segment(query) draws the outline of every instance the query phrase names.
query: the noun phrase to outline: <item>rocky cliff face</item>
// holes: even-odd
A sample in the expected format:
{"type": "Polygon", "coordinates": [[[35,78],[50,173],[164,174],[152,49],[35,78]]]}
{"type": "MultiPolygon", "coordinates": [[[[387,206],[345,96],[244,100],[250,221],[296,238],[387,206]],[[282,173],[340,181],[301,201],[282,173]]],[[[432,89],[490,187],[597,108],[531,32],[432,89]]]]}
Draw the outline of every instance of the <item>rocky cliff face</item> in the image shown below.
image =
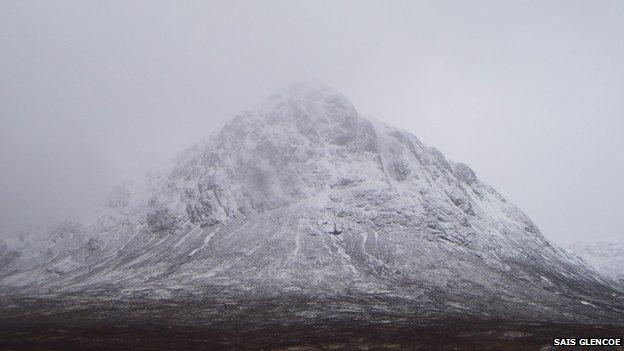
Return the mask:
{"type": "Polygon", "coordinates": [[[603,319],[622,315],[621,290],[598,276],[583,262],[548,242],[528,217],[489,186],[480,181],[473,170],[465,164],[449,161],[438,151],[424,145],[412,134],[362,117],[344,96],[323,86],[300,84],[271,96],[264,105],[235,117],[218,135],[180,155],[166,172],[151,175],[144,181],[120,187],[94,223],[56,230],[48,239],[35,245],[25,245],[0,280],[0,286],[81,290],[104,286],[122,289],[152,289],[159,292],[190,291],[208,285],[241,291],[294,291],[304,294],[392,294],[446,311],[493,316],[508,314],[530,317],[591,320],[599,308],[603,319]]]}

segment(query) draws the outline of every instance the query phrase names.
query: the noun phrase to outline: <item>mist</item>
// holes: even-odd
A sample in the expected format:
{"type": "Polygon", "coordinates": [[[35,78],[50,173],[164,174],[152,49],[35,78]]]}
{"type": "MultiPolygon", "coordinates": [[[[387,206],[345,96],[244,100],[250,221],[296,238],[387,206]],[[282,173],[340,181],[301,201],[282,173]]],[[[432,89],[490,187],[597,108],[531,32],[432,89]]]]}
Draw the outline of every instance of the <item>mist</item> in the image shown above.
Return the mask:
{"type": "Polygon", "coordinates": [[[218,129],[227,120],[294,80],[317,79],[344,93],[361,113],[412,132],[428,145],[437,147],[450,159],[468,163],[479,176],[527,213],[549,239],[567,241],[624,236],[624,187],[620,186],[624,175],[624,66],[624,3],[615,1],[475,1],[399,2],[332,1],[210,2],[121,1],[97,2],[71,1],[3,1],[0,5],[0,221],[0,238],[7,238],[26,228],[45,226],[86,213],[103,201],[114,185],[147,172],[218,129]]]}

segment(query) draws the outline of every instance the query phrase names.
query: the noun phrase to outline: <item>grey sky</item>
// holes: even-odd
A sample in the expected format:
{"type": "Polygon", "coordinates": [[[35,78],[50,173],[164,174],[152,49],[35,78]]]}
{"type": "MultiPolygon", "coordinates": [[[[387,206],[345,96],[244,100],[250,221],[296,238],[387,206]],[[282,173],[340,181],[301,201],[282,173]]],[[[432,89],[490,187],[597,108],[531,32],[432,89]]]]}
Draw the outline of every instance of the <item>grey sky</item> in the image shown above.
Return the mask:
{"type": "Polygon", "coordinates": [[[313,77],[348,95],[360,112],[412,132],[425,142],[442,150],[449,158],[470,164],[479,176],[528,213],[548,237],[561,241],[624,235],[624,156],[624,1],[558,1],[251,1],[247,2],[79,1],[0,1],[0,236],[27,226],[45,225],[85,212],[104,197],[113,185],[155,166],[219,127],[224,120],[252,105],[291,80],[313,77]]]}

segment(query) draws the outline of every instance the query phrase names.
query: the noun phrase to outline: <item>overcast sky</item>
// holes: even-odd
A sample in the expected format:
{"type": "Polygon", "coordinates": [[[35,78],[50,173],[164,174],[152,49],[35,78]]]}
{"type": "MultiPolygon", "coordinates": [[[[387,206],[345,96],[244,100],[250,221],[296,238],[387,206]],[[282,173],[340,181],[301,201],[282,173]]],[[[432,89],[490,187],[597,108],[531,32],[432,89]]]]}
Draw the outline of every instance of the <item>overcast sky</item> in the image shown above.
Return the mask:
{"type": "Polygon", "coordinates": [[[443,151],[448,158],[471,164],[478,175],[532,217],[547,237],[560,241],[624,236],[624,2],[620,1],[329,1],[47,1],[0,1],[0,238],[24,227],[47,225],[65,218],[84,214],[104,197],[113,185],[160,164],[220,126],[226,119],[263,99],[275,89],[302,78],[315,78],[345,93],[360,112],[414,133],[426,143],[443,151]]]}

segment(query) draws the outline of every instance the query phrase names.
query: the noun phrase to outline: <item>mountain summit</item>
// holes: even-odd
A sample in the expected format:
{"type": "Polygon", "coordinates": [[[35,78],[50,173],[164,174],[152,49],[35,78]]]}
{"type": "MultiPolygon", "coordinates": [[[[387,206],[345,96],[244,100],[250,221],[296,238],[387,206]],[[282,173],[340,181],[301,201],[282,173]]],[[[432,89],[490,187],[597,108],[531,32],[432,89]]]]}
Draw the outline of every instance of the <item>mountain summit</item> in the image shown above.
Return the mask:
{"type": "Polygon", "coordinates": [[[232,293],[323,295],[388,296],[410,302],[414,309],[424,313],[587,321],[618,321],[622,316],[622,290],[609,280],[600,276],[582,261],[549,243],[528,216],[479,179],[468,165],[447,160],[438,150],[426,146],[411,133],[362,117],[345,96],[320,84],[298,84],[274,94],[257,108],[234,117],[217,135],[181,154],[166,172],[153,174],[142,181],[120,187],[96,221],[86,224],[64,224],[44,239],[12,248],[0,247],[0,287],[51,291],[140,291],[154,297],[190,294],[212,287],[232,293]]]}

